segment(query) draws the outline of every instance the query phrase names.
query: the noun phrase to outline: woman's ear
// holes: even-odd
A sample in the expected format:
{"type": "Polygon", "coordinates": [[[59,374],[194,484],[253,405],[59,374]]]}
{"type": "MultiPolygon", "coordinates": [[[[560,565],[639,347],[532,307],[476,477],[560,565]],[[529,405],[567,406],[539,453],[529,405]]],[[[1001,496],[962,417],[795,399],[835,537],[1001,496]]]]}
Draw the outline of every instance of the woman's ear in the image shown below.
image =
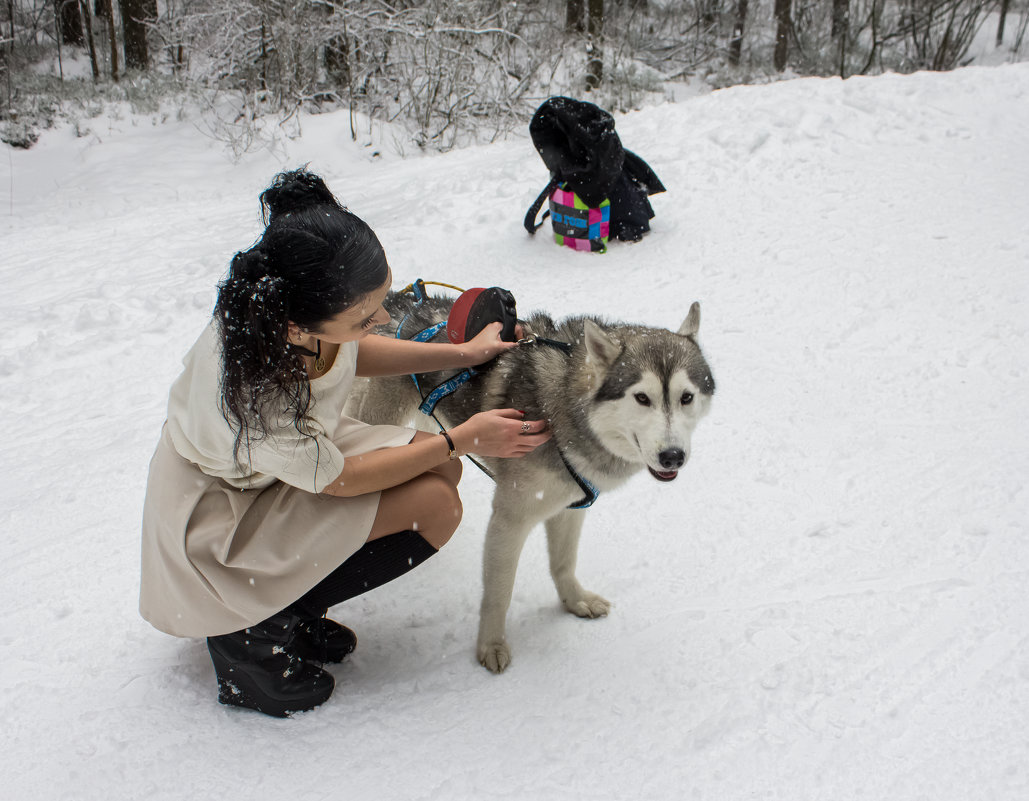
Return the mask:
{"type": "Polygon", "coordinates": [[[289,321],[287,325],[287,337],[289,342],[294,345],[301,345],[303,340],[304,334],[298,325],[291,321],[289,321]]]}

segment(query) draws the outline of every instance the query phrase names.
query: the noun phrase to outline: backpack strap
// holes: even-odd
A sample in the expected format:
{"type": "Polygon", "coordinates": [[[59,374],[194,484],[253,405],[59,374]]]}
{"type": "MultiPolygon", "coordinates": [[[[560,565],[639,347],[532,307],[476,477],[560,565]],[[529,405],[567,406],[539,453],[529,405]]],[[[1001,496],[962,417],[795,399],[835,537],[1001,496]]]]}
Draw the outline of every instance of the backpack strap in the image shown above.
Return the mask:
{"type": "Polygon", "coordinates": [[[524,226],[528,233],[533,234],[541,226],[549,215],[549,210],[545,211],[539,223],[535,222],[537,215],[542,207],[553,191],[560,183],[559,179],[553,178],[533,203],[528,210],[524,220],[524,226]]]}

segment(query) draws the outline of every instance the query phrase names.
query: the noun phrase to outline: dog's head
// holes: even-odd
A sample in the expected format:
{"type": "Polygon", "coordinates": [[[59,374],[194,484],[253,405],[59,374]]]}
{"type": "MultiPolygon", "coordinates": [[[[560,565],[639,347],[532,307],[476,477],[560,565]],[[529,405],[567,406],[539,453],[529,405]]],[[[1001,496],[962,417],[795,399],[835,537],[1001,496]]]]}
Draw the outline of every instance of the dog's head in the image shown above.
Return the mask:
{"type": "Polygon", "coordinates": [[[713,376],[696,340],[700,319],[700,305],[695,302],[678,331],[630,326],[605,329],[591,320],[585,320],[583,333],[591,385],[596,388],[589,414],[591,428],[608,450],[624,460],[645,465],[657,480],[672,481],[689,458],[692,432],[701,418],[708,412],[715,387],[713,376]]]}

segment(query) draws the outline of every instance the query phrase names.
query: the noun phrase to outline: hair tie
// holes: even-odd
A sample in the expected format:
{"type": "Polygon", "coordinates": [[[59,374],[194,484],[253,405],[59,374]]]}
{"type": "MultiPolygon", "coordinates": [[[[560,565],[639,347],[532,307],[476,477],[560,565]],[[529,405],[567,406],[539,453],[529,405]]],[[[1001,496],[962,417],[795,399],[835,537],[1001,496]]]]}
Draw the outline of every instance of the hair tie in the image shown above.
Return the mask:
{"type": "Polygon", "coordinates": [[[238,253],[234,261],[233,268],[236,277],[249,284],[257,284],[272,278],[270,271],[271,261],[267,253],[257,246],[249,251],[238,253]]]}

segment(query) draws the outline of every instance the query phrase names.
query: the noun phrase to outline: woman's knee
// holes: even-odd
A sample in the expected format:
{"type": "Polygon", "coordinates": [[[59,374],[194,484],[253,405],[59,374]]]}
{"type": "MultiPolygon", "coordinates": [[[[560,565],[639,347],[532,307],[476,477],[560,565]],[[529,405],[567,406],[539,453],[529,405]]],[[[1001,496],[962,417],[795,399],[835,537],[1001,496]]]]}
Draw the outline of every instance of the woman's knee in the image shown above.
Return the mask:
{"type": "Polygon", "coordinates": [[[457,487],[438,473],[430,472],[383,492],[380,498],[379,508],[369,539],[376,539],[401,530],[415,530],[437,550],[449,540],[461,521],[463,510],[457,487]]]}
{"type": "Polygon", "coordinates": [[[413,515],[414,528],[437,550],[447,543],[460,524],[463,514],[463,508],[459,494],[455,485],[440,475],[425,475],[417,479],[420,483],[419,492],[420,509],[413,515]]]}
{"type": "Polygon", "coordinates": [[[435,470],[455,486],[460,482],[463,472],[463,466],[461,460],[450,460],[439,465],[435,470]]]}

